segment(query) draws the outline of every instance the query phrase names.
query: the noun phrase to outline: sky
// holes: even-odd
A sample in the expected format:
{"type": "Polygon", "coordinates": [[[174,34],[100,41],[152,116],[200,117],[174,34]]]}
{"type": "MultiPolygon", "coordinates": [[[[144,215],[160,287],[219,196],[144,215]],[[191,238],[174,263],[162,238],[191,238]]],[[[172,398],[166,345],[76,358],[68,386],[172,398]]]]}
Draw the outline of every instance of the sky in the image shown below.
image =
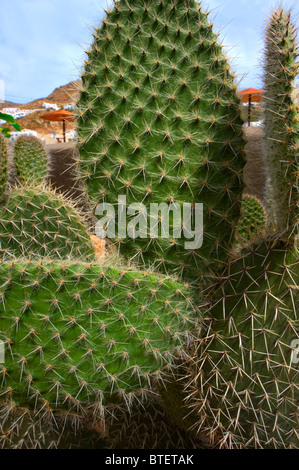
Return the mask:
{"type": "MultiPolygon", "coordinates": [[[[112,0],[15,0],[10,2],[0,0],[0,96],[1,94],[1,79],[5,87],[5,100],[20,103],[26,103],[35,99],[47,97],[54,89],[78,78],[79,72],[84,59],[84,52],[91,40],[91,28],[97,26],[104,15],[104,9],[112,5],[112,0]]],[[[215,30],[220,32],[220,39],[227,48],[227,54],[236,73],[240,89],[251,87],[262,88],[261,67],[264,28],[272,9],[280,3],[289,10],[292,6],[294,23],[299,27],[299,0],[288,0],[278,3],[274,0],[203,0],[202,4],[207,11],[211,11],[210,17],[215,26],[215,30]]]]}

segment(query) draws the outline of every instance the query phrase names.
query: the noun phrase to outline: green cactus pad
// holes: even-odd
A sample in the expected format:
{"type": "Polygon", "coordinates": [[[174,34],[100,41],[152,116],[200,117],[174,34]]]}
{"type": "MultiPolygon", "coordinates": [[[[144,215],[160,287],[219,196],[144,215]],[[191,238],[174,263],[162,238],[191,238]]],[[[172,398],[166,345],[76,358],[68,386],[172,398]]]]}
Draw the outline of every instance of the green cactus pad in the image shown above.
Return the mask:
{"type": "Polygon", "coordinates": [[[236,232],[236,237],[239,242],[244,243],[252,241],[258,237],[261,237],[264,233],[266,229],[267,223],[267,215],[266,210],[263,205],[261,201],[257,198],[253,196],[245,195],[242,201],[241,212],[241,216],[239,220],[236,232]]]}
{"type": "Polygon", "coordinates": [[[295,88],[295,79],[298,73],[298,50],[296,26],[292,23],[290,13],[280,9],[272,14],[266,34],[265,61],[265,133],[266,137],[265,150],[265,158],[267,162],[269,177],[268,200],[269,211],[272,216],[276,229],[291,231],[294,235],[298,234],[299,208],[299,162],[298,158],[299,146],[299,115],[293,99],[293,92],[295,88]]]}
{"type": "Polygon", "coordinates": [[[11,190],[4,204],[0,209],[0,255],[2,259],[8,259],[12,257],[50,257],[70,259],[84,257],[85,260],[94,261],[94,251],[83,219],[69,200],[45,186],[38,187],[17,188],[11,190]]]}
{"type": "Polygon", "coordinates": [[[16,261],[12,264],[4,263],[0,265],[1,304],[0,309],[0,336],[5,345],[5,361],[1,368],[1,399],[29,409],[38,415],[44,409],[72,411],[83,414],[92,411],[94,420],[102,419],[105,405],[122,404],[128,408],[136,396],[138,400],[150,393],[153,384],[163,382],[163,375],[168,371],[175,356],[183,351],[182,347],[191,336],[189,332],[197,321],[197,314],[192,305],[187,287],[168,277],[158,277],[152,274],[86,264],[55,262],[49,263],[16,261]]]}
{"type": "Polygon", "coordinates": [[[94,31],[94,41],[88,54],[82,79],[81,95],[78,104],[78,129],[81,173],[94,208],[103,201],[113,204],[117,210],[119,194],[127,196],[127,206],[133,203],[144,203],[149,210],[151,203],[167,203],[170,213],[175,206],[182,209],[183,203],[202,203],[204,207],[204,243],[202,248],[189,248],[184,245],[189,241],[186,232],[180,237],[172,233],[172,215],[170,214],[170,235],[165,239],[152,237],[149,218],[147,239],[133,239],[116,234],[115,241],[121,253],[134,262],[150,265],[164,272],[174,272],[183,278],[205,282],[226,259],[233,240],[234,228],[239,217],[242,191],[242,172],[244,164],[244,142],[236,87],[230,67],[206,14],[194,0],[185,0],[174,3],[155,0],[147,3],[142,0],[122,1],[117,2],[100,27],[94,31]]]}
{"type": "Polygon", "coordinates": [[[194,369],[194,379],[187,393],[191,398],[190,405],[197,422],[193,429],[206,433],[212,445],[228,448],[299,448],[299,371],[296,350],[299,344],[299,272],[298,253],[278,240],[270,240],[254,246],[240,258],[229,265],[212,298],[212,306],[206,318],[208,330],[197,345],[198,357],[197,365],[194,369]]]}
{"type": "Polygon", "coordinates": [[[41,140],[33,136],[28,136],[24,135],[19,137],[16,142],[14,148],[14,161],[18,179],[21,184],[34,184],[36,185],[44,183],[48,173],[48,156],[41,140]]]}
{"type": "Polygon", "coordinates": [[[7,176],[8,156],[8,150],[6,140],[2,134],[0,132],[0,198],[2,197],[5,191],[7,182],[7,176]]]}

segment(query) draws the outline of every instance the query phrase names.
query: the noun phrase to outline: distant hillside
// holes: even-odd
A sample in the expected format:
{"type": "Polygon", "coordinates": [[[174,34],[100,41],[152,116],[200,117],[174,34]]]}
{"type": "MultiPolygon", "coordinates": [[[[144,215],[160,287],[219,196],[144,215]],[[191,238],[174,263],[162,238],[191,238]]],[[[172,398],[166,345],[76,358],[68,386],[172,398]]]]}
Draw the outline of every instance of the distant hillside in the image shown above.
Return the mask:
{"type": "Polygon", "coordinates": [[[70,104],[77,101],[78,95],[78,91],[77,91],[80,81],[71,82],[68,84],[55,89],[48,97],[35,100],[29,103],[20,106],[21,109],[36,109],[41,108],[44,102],[50,103],[52,104],[56,104],[60,107],[70,104]]]}
{"type": "Polygon", "coordinates": [[[47,100],[53,101],[54,102],[58,104],[65,105],[69,104],[75,101],[77,101],[78,97],[79,97],[78,88],[82,80],[78,80],[76,81],[71,82],[68,84],[55,89],[48,97],[47,100]]]}
{"type": "Polygon", "coordinates": [[[8,101],[4,101],[2,104],[0,101],[0,110],[3,110],[1,109],[10,107],[17,108],[18,108],[23,105],[18,104],[8,101]]]}
{"type": "MultiPolygon", "coordinates": [[[[80,84],[80,80],[78,80],[57,88],[47,97],[38,99],[26,104],[22,105],[10,102],[0,103],[0,109],[11,107],[17,107],[21,109],[42,109],[28,116],[18,119],[18,122],[23,129],[30,129],[36,131],[42,135],[49,134],[50,130],[52,130],[61,133],[61,123],[46,121],[39,117],[47,110],[41,108],[45,102],[58,105],[60,107],[75,103],[79,96],[78,87],[80,84]]],[[[72,129],[74,124],[67,123],[67,130],[72,129]]]]}

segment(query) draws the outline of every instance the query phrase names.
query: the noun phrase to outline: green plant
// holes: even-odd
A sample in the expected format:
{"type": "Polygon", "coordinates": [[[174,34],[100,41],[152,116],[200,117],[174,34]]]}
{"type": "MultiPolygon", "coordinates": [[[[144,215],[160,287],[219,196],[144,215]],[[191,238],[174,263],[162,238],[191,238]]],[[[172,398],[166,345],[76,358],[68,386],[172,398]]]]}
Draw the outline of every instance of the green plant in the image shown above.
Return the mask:
{"type": "Polygon", "coordinates": [[[269,177],[268,198],[268,207],[276,230],[295,230],[298,234],[298,206],[299,202],[298,191],[298,153],[299,149],[298,136],[298,123],[299,117],[293,98],[293,93],[295,86],[295,79],[298,72],[298,65],[297,61],[298,53],[296,29],[291,20],[290,13],[280,9],[274,12],[270,20],[266,35],[265,62],[265,133],[266,137],[265,144],[265,156],[269,177]],[[297,221],[294,227],[294,221],[297,217],[297,221]]]}
{"type": "Polygon", "coordinates": [[[94,252],[84,219],[71,201],[45,186],[36,186],[32,187],[25,187],[13,188],[8,192],[7,197],[0,209],[0,224],[1,238],[0,255],[4,260],[16,257],[51,257],[64,259],[83,258],[90,261],[94,260],[94,252]]]}
{"type": "Polygon", "coordinates": [[[207,434],[211,445],[227,448],[286,448],[299,446],[299,408],[298,367],[292,362],[293,352],[293,342],[299,338],[299,325],[298,321],[299,299],[298,293],[299,279],[298,251],[279,240],[272,239],[255,245],[245,251],[240,258],[229,264],[211,299],[211,307],[205,317],[206,331],[199,340],[197,347],[198,364],[193,370],[193,379],[187,393],[192,396],[190,413],[194,421],[193,429],[207,434]]]}
{"type": "Polygon", "coordinates": [[[288,14],[280,10],[273,13],[267,35],[268,40],[265,55],[266,82],[265,87],[266,96],[269,98],[273,84],[279,85],[280,113],[273,111],[274,102],[270,100],[270,109],[265,114],[265,127],[273,129],[272,138],[280,136],[281,140],[268,148],[268,161],[273,165],[272,184],[277,193],[277,202],[283,213],[276,212],[280,219],[277,229],[278,233],[260,240],[245,248],[238,258],[231,261],[218,281],[210,290],[210,307],[204,316],[205,331],[196,343],[197,366],[190,365],[189,373],[191,378],[185,392],[188,397],[194,420],[193,429],[208,436],[211,445],[226,448],[299,448],[299,442],[299,385],[298,367],[293,357],[299,337],[299,264],[297,240],[298,228],[298,154],[294,149],[295,137],[298,133],[298,120],[294,118],[294,107],[289,98],[295,76],[289,73],[288,66],[282,74],[281,67],[290,63],[292,69],[296,46],[293,35],[293,27],[288,14]],[[290,122],[281,118],[284,100],[289,104],[290,122]],[[283,46],[290,43],[288,34],[292,36],[291,49],[283,46]],[[293,125],[289,133],[285,127],[285,122],[293,125]],[[283,138],[290,139],[287,144],[283,138]]]}
{"type": "MultiPolygon", "coordinates": [[[[132,237],[116,234],[114,241],[121,253],[134,263],[150,265],[163,272],[175,273],[185,279],[205,283],[225,264],[233,239],[234,229],[240,214],[241,197],[243,188],[242,171],[244,164],[244,141],[235,81],[224,53],[207,15],[194,0],[185,0],[174,3],[155,0],[148,3],[141,0],[129,2],[123,0],[116,2],[113,10],[94,33],[94,42],[87,54],[78,109],[78,127],[81,173],[94,208],[103,201],[119,206],[118,195],[126,195],[127,204],[143,203],[149,211],[151,203],[167,204],[166,212],[157,220],[156,227],[159,231],[169,215],[170,221],[170,234],[164,233],[165,237],[157,239],[149,218],[146,223],[148,239],[134,238],[140,228],[134,216],[130,217],[128,228],[132,233],[132,237]],[[204,248],[184,246],[188,239],[190,219],[175,227],[173,210],[178,208],[180,213],[184,203],[204,203],[204,248]],[[177,228],[175,235],[172,228],[177,228]]],[[[116,214],[116,226],[120,222],[116,214]]]]}
{"type": "Polygon", "coordinates": [[[6,141],[4,137],[0,133],[0,197],[1,199],[5,191],[7,183],[7,176],[8,156],[8,149],[6,141]]]}
{"type": "Polygon", "coordinates": [[[14,146],[14,160],[18,181],[22,184],[34,184],[36,185],[44,183],[48,173],[48,156],[42,142],[37,138],[33,136],[27,136],[25,135],[18,138],[14,146]]]}
{"type": "MultiPolygon", "coordinates": [[[[59,445],[62,429],[88,429],[102,438],[100,445],[148,446],[159,447],[158,434],[166,446],[199,445],[202,439],[211,446],[225,448],[299,448],[298,387],[298,368],[294,362],[294,345],[299,339],[298,314],[299,307],[298,214],[298,123],[295,108],[289,99],[293,85],[296,45],[290,18],[283,11],[275,12],[271,18],[266,53],[266,96],[271,108],[264,112],[268,146],[266,153],[273,187],[277,184],[277,200],[282,213],[275,209],[276,231],[240,248],[237,256],[231,250],[240,213],[244,140],[233,78],[207,16],[193,0],[180,0],[175,4],[154,0],[149,5],[140,0],[120,0],[95,33],[93,45],[86,62],[78,110],[81,169],[88,193],[95,206],[102,201],[118,204],[118,195],[124,191],[128,202],[169,203],[172,208],[185,202],[204,204],[205,244],[200,250],[184,251],[181,243],[171,239],[117,240],[119,251],[132,263],[141,261],[194,281],[195,291],[171,278],[117,267],[117,262],[104,267],[60,260],[35,262],[23,260],[0,264],[0,336],[6,347],[6,361],[2,369],[0,416],[3,445],[39,445],[39,431],[45,446],[59,445]],[[206,287],[197,298],[200,308],[195,308],[191,300],[199,285],[206,287]],[[269,146],[270,138],[278,139],[278,146],[269,146]],[[277,98],[274,110],[271,98],[277,98]],[[284,114],[286,102],[290,114],[284,114]]],[[[248,200],[249,212],[245,236],[251,226],[257,200],[248,200]]],[[[16,211],[24,212],[26,199],[22,197],[16,211]]],[[[33,220],[31,211],[25,221],[33,220]]],[[[16,217],[23,227],[24,218],[16,217]]],[[[45,208],[53,207],[53,199],[45,208]]]]}
{"type": "Polygon", "coordinates": [[[257,238],[262,236],[265,232],[267,224],[267,215],[266,210],[260,200],[254,196],[246,195],[242,201],[241,212],[241,216],[238,222],[236,233],[236,240],[242,244],[252,241],[257,238]]]}
{"type": "MultiPolygon", "coordinates": [[[[12,116],[4,113],[0,112],[0,120],[4,121],[12,125],[13,128],[18,131],[21,131],[21,127],[12,116]]],[[[2,127],[2,124],[0,127],[0,135],[1,133],[4,137],[9,138],[11,133],[11,131],[9,127],[2,127]]]]}
{"type": "Polygon", "coordinates": [[[96,426],[104,425],[107,408],[126,409],[141,402],[147,395],[151,396],[157,383],[163,383],[171,369],[175,355],[184,354],[183,344],[190,339],[190,330],[197,321],[197,314],[192,306],[188,288],[169,278],[114,267],[57,261],[48,262],[15,261],[11,264],[2,262],[0,266],[1,303],[0,310],[1,339],[5,344],[5,363],[1,367],[1,411],[6,417],[1,427],[14,436],[18,435],[22,419],[12,419],[20,413],[25,420],[30,416],[33,421],[51,428],[56,420],[63,419],[68,423],[90,419],[96,426]]]}

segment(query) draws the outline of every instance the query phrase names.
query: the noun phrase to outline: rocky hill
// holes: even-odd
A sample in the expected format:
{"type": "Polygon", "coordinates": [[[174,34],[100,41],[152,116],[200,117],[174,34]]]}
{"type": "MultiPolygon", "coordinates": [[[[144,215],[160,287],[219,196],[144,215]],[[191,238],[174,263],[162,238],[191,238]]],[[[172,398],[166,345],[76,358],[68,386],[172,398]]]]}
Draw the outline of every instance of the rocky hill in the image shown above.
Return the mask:
{"type": "MultiPolygon", "coordinates": [[[[47,97],[38,99],[26,104],[22,105],[10,102],[0,103],[0,110],[9,107],[16,107],[22,109],[39,109],[35,113],[19,119],[18,122],[23,129],[30,129],[38,132],[41,137],[45,136],[52,130],[58,133],[61,133],[61,123],[50,121],[45,121],[40,117],[46,110],[42,108],[44,102],[56,104],[61,107],[72,104],[77,101],[79,93],[78,92],[78,87],[80,84],[80,80],[78,80],[57,88],[47,97]]],[[[67,131],[74,127],[74,125],[68,122],[66,127],[67,131]]]]}
{"type": "Polygon", "coordinates": [[[21,105],[22,107],[22,105],[14,103],[15,102],[5,101],[4,102],[0,102],[0,111],[4,108],[15,107],[13,108],[18,107],[18,109],[21,105]]]}

